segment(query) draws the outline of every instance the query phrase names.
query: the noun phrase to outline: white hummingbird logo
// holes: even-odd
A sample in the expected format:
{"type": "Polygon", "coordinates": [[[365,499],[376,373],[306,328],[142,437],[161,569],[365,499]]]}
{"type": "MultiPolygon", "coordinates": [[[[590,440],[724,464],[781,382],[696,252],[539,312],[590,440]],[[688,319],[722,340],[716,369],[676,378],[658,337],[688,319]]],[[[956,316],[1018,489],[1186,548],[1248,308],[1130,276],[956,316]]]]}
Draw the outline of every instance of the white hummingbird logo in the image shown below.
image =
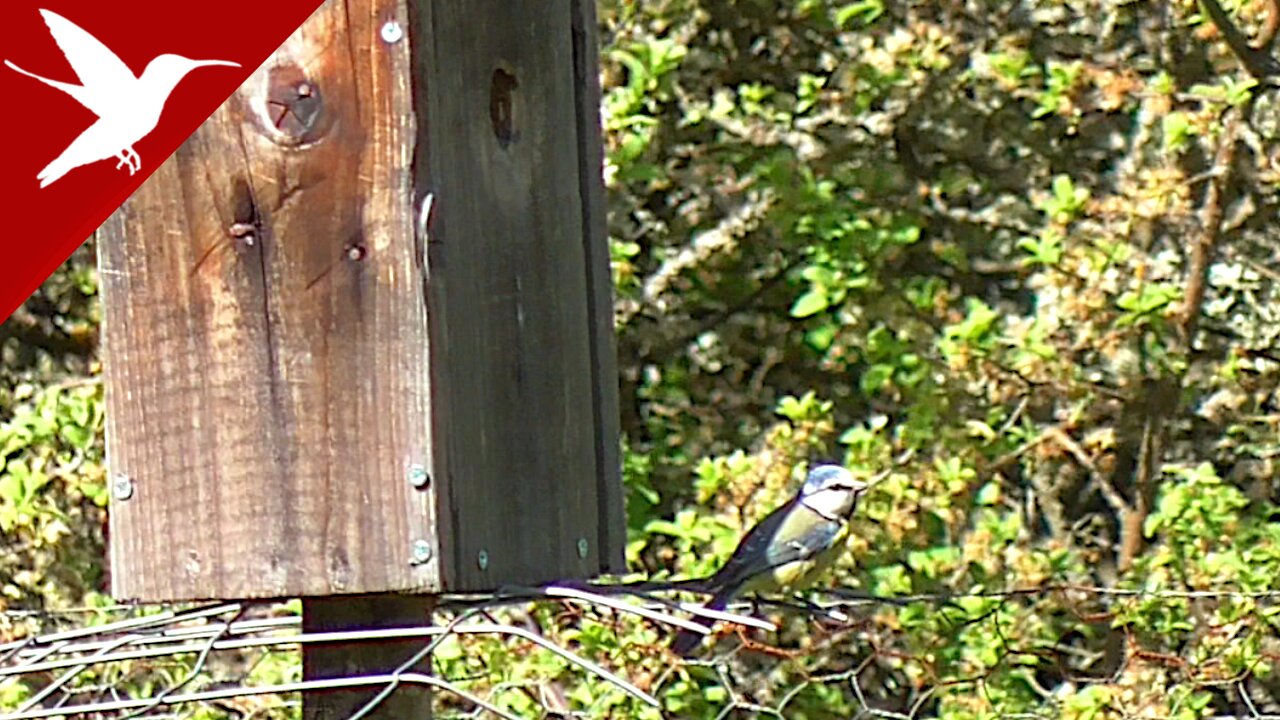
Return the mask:
{"type": "Polygon", "coordinates": [[[150,61],[140,76],[136,76],[115,53],[83,29],[52,11],[41,9],[41,13],[53,38],[82,84],[78,85],[52,80],[24,70],[8,60],[4,61],[8,68],[65,92],[100,118],[83,132],[56,158],[37,174],[42,189],[75,168],[112,157],[118,158],[117,169],[127,166],[131,176],[141,167],[140,158],[132,146],[154,130],[168,97],[179,82],[194,69],[207,66],[225,66],[240,67],[238,63],[219,60],[194,60],[174,54],[163,54],[150,61]]]}

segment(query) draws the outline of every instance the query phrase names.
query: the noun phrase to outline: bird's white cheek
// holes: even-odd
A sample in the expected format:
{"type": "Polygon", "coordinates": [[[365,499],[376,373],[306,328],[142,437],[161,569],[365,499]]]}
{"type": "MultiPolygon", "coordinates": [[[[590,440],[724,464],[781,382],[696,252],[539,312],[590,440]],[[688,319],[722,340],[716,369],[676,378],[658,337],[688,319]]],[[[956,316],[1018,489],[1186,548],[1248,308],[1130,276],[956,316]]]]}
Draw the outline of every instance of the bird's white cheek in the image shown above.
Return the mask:
{"type": "Polygon", "coordinates": [[[854,498],[852,493],[842,491],[824,490],[809,496],[804,499],[805,504],[822,515],[833,518],[842,516],[848,513],[851,508],[854,498]]]}

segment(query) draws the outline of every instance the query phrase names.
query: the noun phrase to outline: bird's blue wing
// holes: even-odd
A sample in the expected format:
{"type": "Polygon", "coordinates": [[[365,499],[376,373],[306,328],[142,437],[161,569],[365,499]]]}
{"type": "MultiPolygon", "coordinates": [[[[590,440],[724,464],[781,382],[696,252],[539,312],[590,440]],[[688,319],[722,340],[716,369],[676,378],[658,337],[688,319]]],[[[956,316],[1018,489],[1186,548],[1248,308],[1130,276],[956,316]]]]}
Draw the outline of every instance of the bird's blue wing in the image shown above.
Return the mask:
{"type": "Polygon", "coordinates": [[[794,562],[808,560],[828,549],[838,540],[844,529],[844,523],[826,518],[793,499],[767,516],[745,536],[726,565],[714,576],[710,584],[717,587],[737,587],[761,574],[794,562]]]}
{"type": "Polygon", "coordinates": [[[830,548],[844,533],[846,526],[844,522],[824,517],[803,504],[797,504],[796,508],[789,514],[779,526],[766,554],[768,566],[774,568],[798,561],[809,560],[830,548]]]}
{"type": "MultiPolygon", "coordinates": [[[[798,497],[771,512],[746,534],[727,563],[703,584],[703,588],[716,593],[707,608],[720,610],[741,591],[760,591],[779,584],[789,587],[832,558],[832,547],[842,541],[847,528],[846,523],[827,518],[801,503],[798,497]]],[[[684,630],[678,634],[672,646],[673,650],[683,656],[688,656],[702,639],[699,634],[684,630]]],[[[706,621],[694,620],[709,627],[706,621]]]]}
{"type": "Polygon", "coordinates": [[[81,82],[84,91],[74,94],[75,99],[100,117],[105,115],[119,96],[124,93],[137,81],[137,77],[111,49],[74,23],[49,10],[40,10],[52,36],[81,82]]]}

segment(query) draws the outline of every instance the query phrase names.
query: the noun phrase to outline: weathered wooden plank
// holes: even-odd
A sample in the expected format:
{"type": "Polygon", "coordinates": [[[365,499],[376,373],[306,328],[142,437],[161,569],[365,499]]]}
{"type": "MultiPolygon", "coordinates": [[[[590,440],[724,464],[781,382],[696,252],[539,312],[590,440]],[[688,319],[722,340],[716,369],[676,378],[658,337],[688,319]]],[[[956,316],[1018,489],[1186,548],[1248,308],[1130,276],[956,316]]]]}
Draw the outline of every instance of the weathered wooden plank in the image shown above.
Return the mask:
{"type": "Polygon", "coordinates": [[[621,520],[616,455],[616,381],[609,366],[609,325],[590,331],[609,303],[607,277],[600,278],[601,256],[587,252],[590,242],[601,242],[599,196],[589,186],[599,182],[598,155],[584,156],[586,120],[576,82],[582,79],[585,51],[575,56],[575,23],[584,21],[570,1],[437,0],[414,7],[416,94],[430,111],[425,137],[416,154],[419,194],[433,193],[434,214],[428,256],[437,431],[436,464],[447,511],[439,519],[446,583],[452,589],[476,589],[593,574],[620,554],[621,520]],[[609,559],[601,557],[601,542],[614,542],[609,559]]]}
{"type": "Polygon", "coordinates": [[[132,497],[112,503],[111,541],[113,592],[119,597],[151,600],[332,594],[438,587],[437,555],[420,564],[411,557],[415,540],[435,549],[432,494],[414,489],[406,479],[411,467],[431,468],[430,403],[424,291],[413,233],[409,154],[414,135],[408,42],[380,38],[384,22],[405,20],[404,3],[391,0],[328,2],[109,220],[100,252],[105,321],[109,459],[122,491],[132,486],[132,497]]]}
{"type": "Polygon", "coordinates": [[[595,392],[593,404],[596,441],[598,492],[598,545],[603,548],[600,559],[602,571],[619,572],[625,571],[626,530],[619,441],[621,437],[612,281],[603,178],[603,142],[600,117],[601,97],[595,0],[572,0],[574,67],[580,194],[583,200],[583,245],[587,262],[588,305],[592,376],[595,392]]]}

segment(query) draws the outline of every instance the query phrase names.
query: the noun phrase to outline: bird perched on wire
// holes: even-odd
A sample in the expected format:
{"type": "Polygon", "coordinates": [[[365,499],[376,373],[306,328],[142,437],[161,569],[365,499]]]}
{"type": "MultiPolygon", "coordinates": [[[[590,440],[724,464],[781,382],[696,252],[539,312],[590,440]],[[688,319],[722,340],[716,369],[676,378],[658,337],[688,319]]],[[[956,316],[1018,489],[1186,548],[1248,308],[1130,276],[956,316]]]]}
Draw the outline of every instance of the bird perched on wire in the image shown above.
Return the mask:
{"type": "MultiPolygon", "coordinates": [[[[811,469],[799,493],[786,503],[770,513],[745,535],[726,564],[712,576],[696,584],[697,588],[714,594],[706,609],[723,610],[731,600],[742,593],[778,590],[795,590],[806,586],[834,562],[843,546],[849,530],[848,521],[856,508],[858,498],[867,490],[868,484],[858,480],[845,468],[834,465],[822,465],[811,469]]],[[[682,630],[671,644],[673,651],[686,658],[699,643],[701,635],[689,630],[682,630]]]]}

